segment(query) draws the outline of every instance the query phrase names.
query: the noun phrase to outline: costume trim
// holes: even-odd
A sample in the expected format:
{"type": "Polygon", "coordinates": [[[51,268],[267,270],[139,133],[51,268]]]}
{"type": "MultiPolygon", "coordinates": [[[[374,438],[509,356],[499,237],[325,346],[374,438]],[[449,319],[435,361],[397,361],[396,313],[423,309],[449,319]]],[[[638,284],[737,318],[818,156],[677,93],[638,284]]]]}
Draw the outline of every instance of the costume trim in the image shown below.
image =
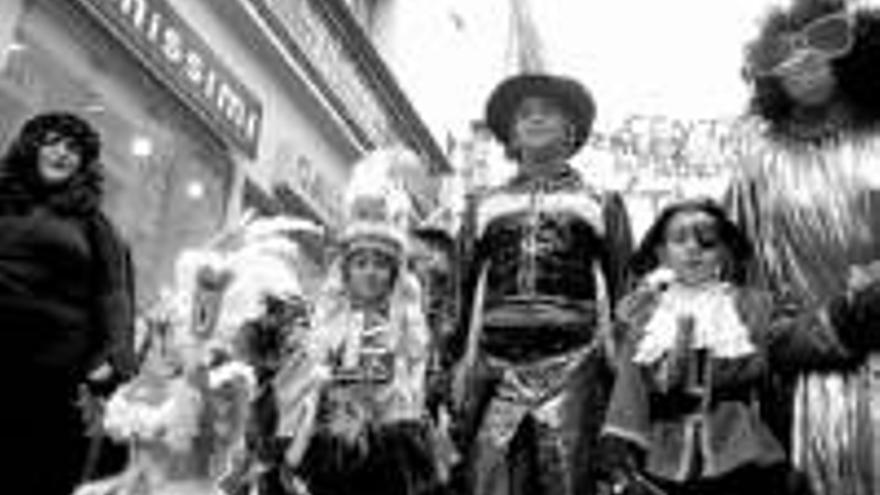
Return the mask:
{"type": "MultiPolygon", "coordinates": [[[[605,234],[605,229],[602,204],[595,198],[581,190],[569,192],[537,193],[540,197],[540,203],[539,208],[542,214],[567,213],[576,215],[588,222],[600,236],[605,234]]],[[[483,200],[478,208],[477,229],[476,236],[480,237],[488,225],[496,218],[526,211],[535,208],[533,197],[536,193],[524,192],[513,192],[505,191],[490,195],[483,200]]]]}

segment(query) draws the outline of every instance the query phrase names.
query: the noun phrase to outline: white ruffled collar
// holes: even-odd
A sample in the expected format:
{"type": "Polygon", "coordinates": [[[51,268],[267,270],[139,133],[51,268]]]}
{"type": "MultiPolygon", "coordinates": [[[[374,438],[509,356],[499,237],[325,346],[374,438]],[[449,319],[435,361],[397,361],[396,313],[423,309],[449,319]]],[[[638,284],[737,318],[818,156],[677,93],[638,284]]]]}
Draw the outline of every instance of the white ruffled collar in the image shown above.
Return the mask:
{"type": "Polygon", "coordinates": [[[637,346],[634,362],[645,364],[654,363],[675,347],[679,326],[679,321],[683,318],[692,317],[694,321],[692,347],[709,349],[712,356],[723,358],[736,358],[755,352],[755,348],[750,339],[749,331],[741,319],[735,303],[735,287],[728,283],[719,282],[697,287],[689,287],[676,284],[671,285],[661,294],[656,308],[644,328],[644,334],[637,346]]]}

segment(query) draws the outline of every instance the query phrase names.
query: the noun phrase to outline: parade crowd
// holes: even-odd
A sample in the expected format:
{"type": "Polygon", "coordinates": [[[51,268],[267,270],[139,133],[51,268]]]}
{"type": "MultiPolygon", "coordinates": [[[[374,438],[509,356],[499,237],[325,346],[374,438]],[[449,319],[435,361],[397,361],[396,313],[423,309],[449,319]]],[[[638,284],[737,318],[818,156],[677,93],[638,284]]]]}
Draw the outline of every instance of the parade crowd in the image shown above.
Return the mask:
{"type": "Polygon", "coordinates": [[[153,308],[137,315],[131,251],[100,207],[103,191],[100,135],[83,117],[62,111],[43,112],[26,121],[5,152],[0,169],[0,313],[6,386],[6,481],[20,493],[44,495],[309,495],[719,495],[760,494],[869,495],[880,485],[874,356],[880,346],[880,130],[880,12],[840,2],[802,0],[770,14],[746,53],[744,76],[753,90],[749,110],[762,153],[745,157],[724,198],[688,198],[665,205],[636,243],[623,196],[588,184],[570,163],[590,137],[598,106],[586,86],[564,75],[535,73],[514,75],[500,82],[488,96],[483,119],[517,172],[503,185],[468,194],[455,229],[445,222],[417,221],[411,196],[398,176],[400,165],[420,158],[400,147],[375,150],[356,164],[345,195],[346,224],[332,235],[304,218],[245,216],[204,244],[179,254],[172,287],[153,308]],[[326,247],[327,266],[318,290],[306,290],[296,268],[305,243],[326,247]]]}

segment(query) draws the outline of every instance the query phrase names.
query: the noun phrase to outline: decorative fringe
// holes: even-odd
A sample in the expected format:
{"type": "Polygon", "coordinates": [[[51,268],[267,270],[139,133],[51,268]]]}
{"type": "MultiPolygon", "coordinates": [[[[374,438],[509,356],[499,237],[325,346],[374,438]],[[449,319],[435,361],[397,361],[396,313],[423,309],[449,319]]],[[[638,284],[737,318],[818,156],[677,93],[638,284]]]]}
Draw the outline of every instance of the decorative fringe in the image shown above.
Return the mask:
{"type": "Polygon", "coordinates": [[[873,495],[871,471],[873,441],[872,424],[866,394],[869,377],[865,369],[847,374],[811,374],[800,378],[796,388],[794,439],[792,454],[795,465],[809,473],[814,491],[820,494],[873,495]]]}

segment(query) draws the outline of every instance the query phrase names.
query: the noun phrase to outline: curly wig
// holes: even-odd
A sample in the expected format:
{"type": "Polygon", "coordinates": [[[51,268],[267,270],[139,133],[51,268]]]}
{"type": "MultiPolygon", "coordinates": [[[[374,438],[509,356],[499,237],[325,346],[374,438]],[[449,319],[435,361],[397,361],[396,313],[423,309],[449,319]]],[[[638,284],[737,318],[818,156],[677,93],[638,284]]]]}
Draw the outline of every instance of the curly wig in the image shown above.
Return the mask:
{"type": "MultiPolygon", "coordinates": [[[[830,99],[845,103],[849,116],[840,132],[864,133],[872,131],[880,125],[880,10],[861,7],[852,12],[854,19],[854,45],[848,53],[830,62],[837,81],[836,94],[830,99]]],[[[762,24],[758,37],[749,47],[752,51],[761,51],[779,35],[798,31],[817,18],[833,13],[846,11],[846,2],[842,0],[796,0],[790,9],[776,8],[769,13],[762,24]]],[[[794,110],[799,105],[784,90],[779,78],[766,76],[749,77],[753,90],[749,105],[750,112],[760,117],[768,123],[771,136],[778,138],[798,138],[786,133],[796,118],[794,110]]]]}
{"type": "Polygon", "coordinates": [[[40,114],[28,120],[14,139],[0,162],[0,207],[5,210],[9,208],[26,208],[39,204],[46,204],[58,211],[68,213],[89,213],[99,207],[103,192],[103,172],[100,160],[101,144],[99,134],[87,121],[73,114],[60,112],[40,114]],[[81,155],[81,166],[69,180],[58,186],[50,186],[41,179],[37,167],[39,151],[51,133],[71,138],[81,155]]]}

